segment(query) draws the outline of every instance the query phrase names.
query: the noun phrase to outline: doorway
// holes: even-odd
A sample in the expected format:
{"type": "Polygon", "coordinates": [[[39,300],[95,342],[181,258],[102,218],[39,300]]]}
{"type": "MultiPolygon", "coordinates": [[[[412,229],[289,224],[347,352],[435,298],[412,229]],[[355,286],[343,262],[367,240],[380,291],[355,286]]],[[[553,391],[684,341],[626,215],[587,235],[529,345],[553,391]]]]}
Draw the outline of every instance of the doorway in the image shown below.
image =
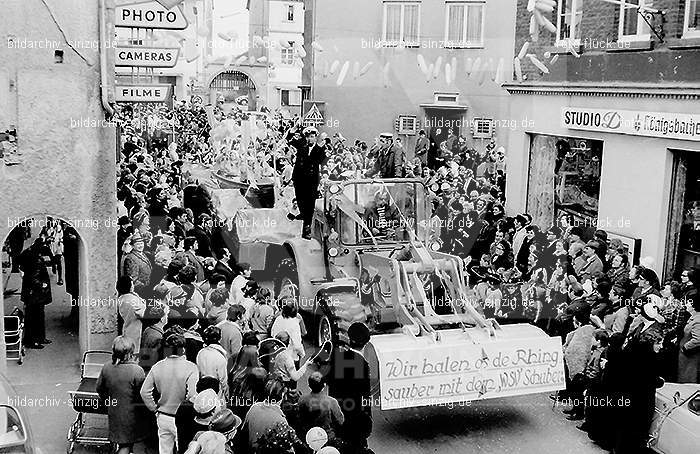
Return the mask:
{"type": "Polygon", "coordinates": [[[426,132],[430,141],[438,146],[448,138],[450,129],[453,131],[455,136],[459,136],[464,122],[464,111],[456,109],[425,108],[426,123],[428,127],[426,132]]]}
{"type": "Polygon", "coordinates": [[[682,270],[700,266],[700,153],[695,151],[673,150],[674,162],[670,199],[669,220],[664,271],[664,275],[678,280],[682,270]]]}

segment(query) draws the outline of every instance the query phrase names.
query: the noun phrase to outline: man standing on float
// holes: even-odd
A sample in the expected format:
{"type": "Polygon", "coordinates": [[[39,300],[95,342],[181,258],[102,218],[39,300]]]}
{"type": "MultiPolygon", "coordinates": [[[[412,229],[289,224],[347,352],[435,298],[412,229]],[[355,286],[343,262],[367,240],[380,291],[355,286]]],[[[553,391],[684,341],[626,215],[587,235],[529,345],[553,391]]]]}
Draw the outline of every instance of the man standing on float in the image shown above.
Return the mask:
{"type": "Polygon", "coordinates": [[[313,127],[308,127],[303,130],[304,139],[289,142],[297,151],[292,177],[297,203],[303,223],[302,238],[311,239],[311,226],[315,203],[317,197],[320,178],[320,167],[326,159],[325,141],[322,145],[317,144],[318,131],[313,127]]]}

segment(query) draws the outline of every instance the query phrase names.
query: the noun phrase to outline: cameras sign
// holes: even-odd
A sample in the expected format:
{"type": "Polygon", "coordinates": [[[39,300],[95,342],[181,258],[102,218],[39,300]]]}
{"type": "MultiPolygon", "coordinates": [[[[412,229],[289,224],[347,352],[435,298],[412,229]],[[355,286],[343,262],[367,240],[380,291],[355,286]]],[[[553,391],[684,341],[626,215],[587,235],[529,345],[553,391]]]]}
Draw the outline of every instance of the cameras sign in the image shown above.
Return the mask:
{"type": "Polygon", "coordinates": [[[133,46],[116,47],[116,53],[115,66],[120,67],[148,67],[171,68],[175,66],[177,62],[179,53],[179,48],[157,48],[133,46]]]}
{"type": "Polygon", "coordinates": [[[141,28],[160,29],[183,30],[187,28],[188,23],[182,11],[179,7],[174,7],[169,9],[156,1],[148,1],[144,2],[133,2],[129,4],[117,6],[115,16],[115,27],[141,28]]]}
{"type": "Polygon", "coordinates": [[[441,339],[436,343],[426,336],[407,341],[404,334],[392,334],[373,336],[371,342],[375,350],[379,365],[381,410],[385,410],[454,403],[559,390],[565,387],[564,362],[560,338],[543,335],[514,339],[483,339],[479,342],[473,342],[460,330],[440,330],[441,339]]]}
{"type": "Polygon", "coordinates": [[[604,132],[622,134],[693,141],[700,141],[700,115],[689,114],[623,110],[613,109],[596,109],[572,107],[563,107],[561,113],[561,126],[569,129],[604,132]]]}

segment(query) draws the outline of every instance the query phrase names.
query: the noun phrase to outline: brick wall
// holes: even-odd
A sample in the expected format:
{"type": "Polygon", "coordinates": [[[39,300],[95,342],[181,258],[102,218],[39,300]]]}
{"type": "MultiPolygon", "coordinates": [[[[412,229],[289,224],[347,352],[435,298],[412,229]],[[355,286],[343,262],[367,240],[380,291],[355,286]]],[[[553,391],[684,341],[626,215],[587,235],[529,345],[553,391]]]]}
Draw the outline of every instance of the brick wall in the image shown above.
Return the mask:
{"type": "MultiPolygon", "coordinates": [[[[681,49],[674,46],[682,36],[683,30],[685,0],[654,0],[652,7],[666,12],[663,28],[666,36],[663,43],[652,33],[650,47],[639,49],[626,49],[621,52],[608,52],[604,46],[617,46],[620,10],[618,6],[598,0],[583,0],[583,16],[580,24],[582,49],[578,58],[555,47],[555,35],[540,27],[539,40],[534,43],[529,33],[530,13],[527,9],[528,0],[517,0],[515,53],[517,54],[525,42],[530,42],[528,53],[534,53],[550,70],[550,74],[544,74],[527,58],[522,59],[521,64],[524,81],[563,82],[601,82],[630,81],[644,83],[697,81],[697,68],[700,63],[700,47],[681,49]],[[556,52],[560,54],[555,64],[549,63],[556,52]]],[[[547,18],[556,26],[556,8],[547,18]]],[[[662,17],[656,16],[652,22],[658,28],[662,17]]]]}

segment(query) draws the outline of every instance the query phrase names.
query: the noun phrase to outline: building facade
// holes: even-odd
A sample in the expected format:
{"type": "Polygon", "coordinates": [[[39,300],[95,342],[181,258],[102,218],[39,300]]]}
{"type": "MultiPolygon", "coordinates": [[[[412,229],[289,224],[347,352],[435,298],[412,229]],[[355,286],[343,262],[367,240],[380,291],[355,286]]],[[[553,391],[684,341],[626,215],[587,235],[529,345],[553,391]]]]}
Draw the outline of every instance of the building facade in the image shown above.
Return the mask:
{"type": "MultiPolygon", "coordinates": [[[[0,158],[0,238],[3,242],[17,223],[35,217],[50,216],[70,222],[80,235],[79,269],[80,301],[95,303],[81,305],[79,312],[80,349],[108,349],[116,332],[116,309],[113,296],[116,277],[116,138],[115,128],[105,120],[105,106],[109,110],[110,89],[113,85],[114,63],[99,53],[104,41],[114,34],[114,1],[64,0],[59,7],[36,0],[4,3],[0,23],[4,42],[0,49],[0,131],[16,131],[17,150],[0,158]]],[[[0,307],[4,307],[3,297],[0,293],[0,307]]]]}
{"type": "Polygon", "coordinates": [[[629,246],[632,258],[651,257],[656,272],[669,278],[679,268],[700,263],[700,187],[697,173],[700,166],[700,112],[697,107],[700,94],[700,11],[696,0],[627,1],[634,6],[624,7],[602,1],[560,0],[551,13],[541,13],[555,26],[552,34],[541,29],[537,42],[532,39],[529,27],[531,12],[527,11],[527,0],[519,0],[517,4],[516,53],[527,42],[521,80],[505,85],[511,96],[509,118],[519,121],[527,117],[527,127],[511,132],[508,143],[507,210],[511,214],[526,211],[533,214],[535,222],[545,229],[568,213],[587,233],[599,227],[629,246]],[[547,74],[534,61],[544,64],[547,74]]]}
{"type": "Polygon", "coordinates": [[[500,85],[511,78],[510,64],[514,51],[515,5],[507,0],[445,0],[397,1],[356,0],[351,2],[339,0],[307,1],[306,47],[310,50],[305,61],[304,78],[312,86],[311,97],[314,101],[325,102],[325,126],[328,131],[339,130],[348,140],[361,139],[369,142],[381,132],[393,132],[401,137],[411,151],[418,131],[422,129],[432,138],[439,142],[445,139],[449,128],[462,135],[476,148],[483,147],[492,139],[503,141],[510,126],[502,122],[508,107],[507,94],[500,85]]]}

